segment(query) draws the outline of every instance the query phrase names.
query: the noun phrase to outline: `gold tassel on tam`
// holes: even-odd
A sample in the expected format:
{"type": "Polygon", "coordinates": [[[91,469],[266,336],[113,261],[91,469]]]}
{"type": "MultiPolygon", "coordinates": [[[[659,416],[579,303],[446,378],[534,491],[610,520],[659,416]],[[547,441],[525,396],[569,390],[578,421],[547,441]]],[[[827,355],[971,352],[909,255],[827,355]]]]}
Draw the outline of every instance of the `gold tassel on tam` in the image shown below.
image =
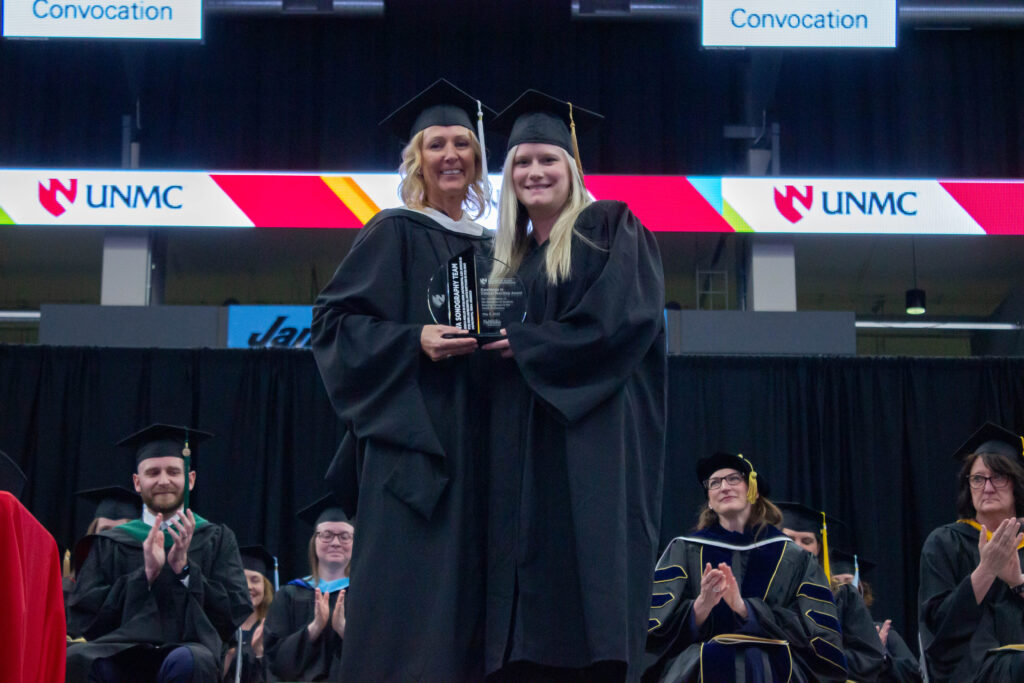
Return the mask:
{"type": "Polygon", "coordinates": [[[750,467],[750,471],[748,475],[748,491],[746,496],[749,503],[753,505],[758,498],[757,474],[749,460],[746,460],[741,454],[737,454],[740,459],[748,463],[750,467]]]}
{"type": "Polygon", "coordinates": [[[63,567],[62,576],[66,578],[71,576],[71,550],[66,550],[64,554],[63,561],[63,567]]]}
{"type": "Polygon", "coordinates": [[[826,513],[822,510],[822,525],[821,534],[822,538],[823,566],[829,586],[831,585],[832,579],[828,546],[826,513]]]}
{"type": "Polygon", "coordinates": [[[568,102],[569,110],[570,133],[571,141],[575,162],[581,178],[583,177],[583,171],[579,151],[575,123],[572,111],[573,107],[571,102],[568,102]]]}

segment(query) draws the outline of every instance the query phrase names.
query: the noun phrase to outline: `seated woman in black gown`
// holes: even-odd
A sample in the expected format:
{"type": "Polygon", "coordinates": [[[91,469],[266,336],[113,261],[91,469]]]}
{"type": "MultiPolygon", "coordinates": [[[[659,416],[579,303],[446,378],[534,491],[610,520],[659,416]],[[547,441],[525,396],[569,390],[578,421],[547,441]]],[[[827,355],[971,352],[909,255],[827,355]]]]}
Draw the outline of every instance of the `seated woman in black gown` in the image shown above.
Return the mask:
{"type": "Polygon", "coordinates": [[[811,554],[799,550],[776,526],[781,520],[781,512],[765,497],[765,483],[742,455],[717,453],[698,462],[697,475],[708,497],[694,534],[674,539],[659,560],[654,576],[647,646],[648,664],[645,681],[776,681],[847,680],[835,606],[823,572],[811,554]]]}
{"type": "Polygon", "coordinates": [[[986,423],[957,450],[954,456],[963,463],[958,479],[957,520],[933,530],[926,540],[921,554],[919,598],[920,633],[929,681],[940,683],[947,681],[1024,681],[1024,575],[1021,571],[1024,543],[1019,517],[1024,517],[1024,451],[1021,436],[992,423],[986,423]]]}
{"type": "Polygon", "coordinates": [[[264,683],[267,679],[263,634],[265,620],[274,597],[274,586],[270,579],[275,563],[274,558],[261,545],[240,547],[239,549],[250,596],[254,609],[238,629],[239,638],[242,643],[242,656],[240,661],[236,659],[237,645],[225,646],[223,682],[228,683],[239,681],[245,683],[264,683]]]}
{"type": "Polygon", "coordinates": [[[345,595],[349,582],[348,571],[355,531],[353,523],[336,504],[331,496],[326,496],[297,514],[315,528],[309,544],[310,575],[290,582],[278,592],[269,612],[264,629],[264,644],[270,672],[282,680],[293,681],[316,681],[339,680],[341,651],[345,630],[345,595]]]}

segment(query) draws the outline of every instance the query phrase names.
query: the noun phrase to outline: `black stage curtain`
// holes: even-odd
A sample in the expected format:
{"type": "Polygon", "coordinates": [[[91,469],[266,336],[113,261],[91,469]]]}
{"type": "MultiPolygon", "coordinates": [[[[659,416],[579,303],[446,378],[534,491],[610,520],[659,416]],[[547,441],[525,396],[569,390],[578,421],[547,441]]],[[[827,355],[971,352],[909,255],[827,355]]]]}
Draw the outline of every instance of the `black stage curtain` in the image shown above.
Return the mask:
{"type": "MultiPolygon", "coordinates": [[[[139,113],[142,168],[395,170],[399,144],[376,125],[387,113],[442,75],[498,110],[530,86],[606,115],[598,132],[580,135],[584,167],[591,173],[712,174],[745,173],[745,143],[723,139],[723,124],[781,123],[783,173],[794,175],[857,175],[935,177],[1020,177],[1024,171],[1024,68],[1024,44],[1017,30],[931,31],[901,30],[896,50],[701,50],[698,24],[673,21],[572,21],[569,0],[387,0],[383,19],[349,19],[207,15],[204,44],[83,41],[3,41],[0,45],[0,79],[5,99],[0,111],[0,166],[119,167],[121,150],[121,115],[139,113]],[[747,82],[757,93],[747,99],[747,82]]],[[[492,168],[499,168],[505,143],[495,137],[489,143],[492,168]]]]}
{"type": "MultiPolygon", "coordinates": [[[[717,449],[739,451],[752,460],[778,500],[797,499],[829,511],[850,525],[860,553],[880,564],[868,578],[877,595],[876,618],[891,617],[910,642],[915,640],[918,555],[925,536],[934,527],[955,519],[956,466],[950,453],[986,418],[1024,432],[1024,359],[998,359],[671,357],[670,364],[668,451],[662,519],[662,544],[692,528],[703,495],[694,473],[694,460],[717,449]]],[[[311,354],[294,350],[155,350],[0,346],[0,447],[22,464],[30,479],[23,501],[67,548],[84,530],[92,510],[72,497],[73,490],[121,482],[131,486],[132,456],[111,444],[151,420],[190,424],[218,434],[197,450],[195,508],[207,518],[229,524],[242,542],[262,542],[282,557],[282,581],[306,573],[305,546],[312,531],[294,518],[294,512],[325,490],[322,477],[341,432],[322,387],[311,354]]]]}

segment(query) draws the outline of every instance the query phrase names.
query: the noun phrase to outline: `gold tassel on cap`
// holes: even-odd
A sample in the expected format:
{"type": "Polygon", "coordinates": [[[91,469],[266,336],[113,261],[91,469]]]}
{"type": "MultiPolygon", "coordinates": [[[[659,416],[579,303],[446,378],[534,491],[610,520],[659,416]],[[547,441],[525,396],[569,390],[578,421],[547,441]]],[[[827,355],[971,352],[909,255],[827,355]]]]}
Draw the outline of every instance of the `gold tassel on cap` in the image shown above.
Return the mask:
{"type": "Polygon", "coordinates": [[[822,510],[822,527],[821,531],[823,551],[823,568],[825,572],[828,583],[831,585],[832,579],[828,546],[827,531],[827,520],[825,512],[822,510]]]}
{"type": "Polygon", "coordinates": [[[574,159],[581,178],[583,177],[583,171],[580,157],[575,124],[572,111],[573,107],[571,102],[567,102],[569,109],[569,113],[570,133],[574,159]]]}
{"type": "Polygon", "coordinates": [[[66,578],[71,576],[71,550],[66,550],[64,554],[62,570],[62,576],[66,578]]]}
{"type": "Polygon", "coordinates": [[[753,505],[758,498],[757,474],[749,460],[745,459],[742,454],[738,454],[738,457],[748,463],[750,467],[750,471],[748,475],[748,491],[746,496],[749,503],[753,505]]]}

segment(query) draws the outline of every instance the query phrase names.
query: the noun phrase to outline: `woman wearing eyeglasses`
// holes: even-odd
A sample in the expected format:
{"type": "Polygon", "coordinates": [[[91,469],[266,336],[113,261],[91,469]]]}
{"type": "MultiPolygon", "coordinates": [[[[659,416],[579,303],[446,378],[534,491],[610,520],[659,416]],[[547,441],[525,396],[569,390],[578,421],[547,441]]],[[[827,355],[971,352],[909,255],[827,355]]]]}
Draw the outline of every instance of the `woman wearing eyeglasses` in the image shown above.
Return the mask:
{"type": "Polygon", "coordinates": [[[331,496],[326,496],[297,514],[315,528],[309,544],[310,575],[290,582],[278,592],[272,604],[264,626],[265,655],[271,672],[281,680],[294,681],[313,681],[340,680],[340,661],[345,629],[345,594],[349,584],[348,571],[355,534],[354,524],[337,505],[331,496]]]}
{"type": "Polygon", "coordinates": [[[698,462],[696,471],[707,497],[694,534],[674,539],[659,560],[654,576],[648,633],[645,681],[773,681],[846,680],[847,676],[835,606],[824,573],[811,554],[802,551],[777,528],[783,515],[766,497],[766,484],[743,455],[717,453],[698,462]]]}
{"type": "Polygon", "coordinates": [[[1018,434],[987,422],[956,451],[955,458],[962,462],[957,501],[958,521],[935,529],[926,540],[921,555],[919,601],[920,630],[929,681],[1024,681],[1024,652],[1015,649],[999,650],[1004,646],[1024,644],[1024,576],[1021,562],[1024,539],[1019,518],[1024,516],[1024,442],[1018,434]]]}

